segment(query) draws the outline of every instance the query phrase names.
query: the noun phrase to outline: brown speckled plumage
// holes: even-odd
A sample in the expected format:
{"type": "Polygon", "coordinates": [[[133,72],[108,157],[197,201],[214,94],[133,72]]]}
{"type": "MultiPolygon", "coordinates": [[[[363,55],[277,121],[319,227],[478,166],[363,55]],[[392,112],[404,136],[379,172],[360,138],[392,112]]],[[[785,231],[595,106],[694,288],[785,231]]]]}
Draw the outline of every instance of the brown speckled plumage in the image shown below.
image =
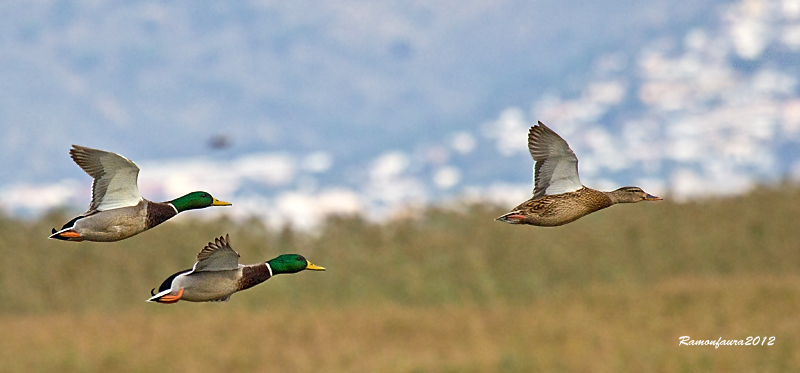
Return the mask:
{"type": "Polygon", "coordinates": [[[535,162],[534,171],[534,196],[505,214],[497,218],[497,220],[513,224],[523,224],[539,226],[558,226],[569,223],[589,214],[619,203],[632,203],[644,200],[660,200],[660,198],[648,194],[638,187],[623,187],[611,192],[604,192],[585,187],[580,182],[577,168],[578,160],[566,142],[558,135],[540,122],[535,126],[531,127],[528,138],[529,150],[535,162]]]}
{"type": "Polygon", "coordinates": [[[525,216],[525,224],[541,226],[557,226],[569,223],[593,212],[609,207],[613,204],[610,198],[602,192],[585,187],[577,191],[531,199],[514,208],[512,211],[517,211],[525,216]]]}

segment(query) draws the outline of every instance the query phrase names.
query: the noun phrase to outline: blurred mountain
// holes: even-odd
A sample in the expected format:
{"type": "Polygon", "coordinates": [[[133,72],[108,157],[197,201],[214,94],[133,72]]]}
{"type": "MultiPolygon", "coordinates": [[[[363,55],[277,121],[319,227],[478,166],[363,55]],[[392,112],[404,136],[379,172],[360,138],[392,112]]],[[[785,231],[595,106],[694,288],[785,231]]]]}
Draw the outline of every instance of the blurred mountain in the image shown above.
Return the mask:
{"type": "Polygon", "coordinates": [[[386,216],[403,204],[424,204],[456,196],[513,204],[529,197],[532,162],[526,151],[526,129],[540,119],[564,136],[578,156],[583,183],[602,189],[636,184],[655,194],[667,193],[674,198],[742,192],[756,184],[800,175],[800,101],[797,84],[800,55],[800,2],[759,0],[729,1],[498,1],[490,3],[471,1],[339,3],[257,1],[236,3],[62,1],[0,4],[0,141],[5,149],[0,160],[0,203],[11,212],[39,211],[64,203],[82,208],[88,203],[90,179],[67,157],[71,143],[119,152],[139,164],[142,194],[152,199],[170,199],[193,189],[204,189],[237,205],[236,214],[257,214],[279,223],[313,224],[322,212],[361,212],[374,217],[386,216]]]}

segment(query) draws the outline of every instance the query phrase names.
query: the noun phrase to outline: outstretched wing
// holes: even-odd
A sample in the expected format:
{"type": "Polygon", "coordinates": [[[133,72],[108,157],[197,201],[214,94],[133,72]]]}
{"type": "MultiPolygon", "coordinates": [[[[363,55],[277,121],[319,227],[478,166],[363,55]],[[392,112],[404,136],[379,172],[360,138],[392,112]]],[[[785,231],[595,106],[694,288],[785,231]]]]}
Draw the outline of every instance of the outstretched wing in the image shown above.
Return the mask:
{"type": "Polygon", "coordinates": [[[142,199],[138,189],[137,181],[139,169],[132,161],[120,155],[106,151],[74,145],[70,152],[73,160],[88,174],[94,178],[92,189],[92,199],[87,214],[95,212],[137,205],[142,199]]]}
{"type": "Polygon", "coordinates": [[[193,272],[206,271],[212,271],[233,270],[239,268],[238,260],[240,255],[230,247],[229,237],[226,233],[225,237],[216,238],[214,242],[209,242],[197,256],[197,261],[193,268],[193,272]]]}
{"type": "Polygon", "coordinates": [[[528,139],[529,150],[532,157],[535,161],[534,170],[534,198],[555,194],[559,194],[574,191],[583,187],[578,175],[578,159],[565,140],[539,121],[538,124],[530,128],[528,139]]]}

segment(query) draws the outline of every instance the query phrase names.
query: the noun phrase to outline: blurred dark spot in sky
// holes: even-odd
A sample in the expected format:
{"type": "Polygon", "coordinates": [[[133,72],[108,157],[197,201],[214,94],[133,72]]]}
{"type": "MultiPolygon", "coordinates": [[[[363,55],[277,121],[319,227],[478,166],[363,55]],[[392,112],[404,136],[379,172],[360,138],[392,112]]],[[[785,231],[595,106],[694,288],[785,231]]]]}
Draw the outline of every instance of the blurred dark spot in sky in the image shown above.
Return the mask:
{"type": "Polygon", "coordinates": [[[217,150],[221,150],[226,149],[232,146],[233,142],[232,138],[230,136],[223,134],[216,134],[209,138],[208,142],[208,146],[212,149],[217,150]]]}

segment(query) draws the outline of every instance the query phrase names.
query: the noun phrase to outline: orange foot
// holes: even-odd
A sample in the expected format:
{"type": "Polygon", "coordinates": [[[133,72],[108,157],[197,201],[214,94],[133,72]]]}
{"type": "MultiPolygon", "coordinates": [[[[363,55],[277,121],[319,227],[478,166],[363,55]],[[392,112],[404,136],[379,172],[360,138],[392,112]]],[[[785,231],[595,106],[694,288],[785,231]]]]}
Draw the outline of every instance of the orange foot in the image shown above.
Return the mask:
{"type": "Polygon", "coordinates": [[[183,288],[180,288],[176,295],[170,295],[168,294],[163,296],[156,300],[159,302],[162,303],[171,304],[175,303],[179,301],[183,294],[184,290],[183,288]]]}

